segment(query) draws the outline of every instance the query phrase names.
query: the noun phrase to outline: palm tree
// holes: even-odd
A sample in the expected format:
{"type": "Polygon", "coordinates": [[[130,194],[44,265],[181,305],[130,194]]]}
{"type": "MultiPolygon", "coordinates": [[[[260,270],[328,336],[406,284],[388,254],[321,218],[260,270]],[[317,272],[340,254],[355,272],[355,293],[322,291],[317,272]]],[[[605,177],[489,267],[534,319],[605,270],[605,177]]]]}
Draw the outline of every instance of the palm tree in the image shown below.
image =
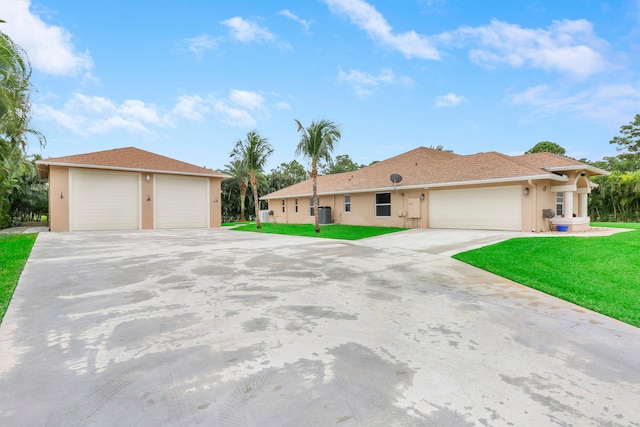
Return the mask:
{"type": "Polygon", "coordinates": [[[32,87],[30,81],[31,69],[26,53],[5,34],[0,31],[0,228],[9,224],[9,207],[11,202],[10,197],[18,179],[29,164],[25,156],[27,145],[27,137],[30,133],[38,138],[42,148],[46,141],[42,134],[29,126],[31,107],[29,95],[32,87]]]}
{"type": "Polygon", "coordinates": [[[232,159],[244,163],[249,172],[251,185],[252,186],[256,220],[256,225],[259,230],[262,226],[259,215],[258,184],[256,174],[262,171],[268,158],[273,153],[273,148],[266,138],[260,136],[256,130],[248,132],[244,140],[237,141],[231,154],[232,159]]]}
{"type": "Polygon", "coordinates": [[[233,178],[229,178],[237,182],[240,192],[240,214],[239,221],[245,221],[245,201],[247,189],[249,183],[250,175],[246,163],[240,160],[234,160],[228,165],[226,165],[226,173],[230,174],[233,178]]]}
{"type": "Polygon", "coordinates": [[[332,121],[323,118],[317,121],[312,121],[309,127],[305,128],[298,119],[294,119],[298,127],[298,132],[300,132],[300,140],[296,149],[296,156],[301,154],[311,162],[311,177],[313,181],[313,197],[315,224],[315,230],[318,234],[320,230],[318,211],[317,182],[317,177],[318,173],[317,168],[318,161],[323,161],[328,164],[332,164],[331,154],[334,148],[334,143],[338,141],[341,137],[341,133],[338,126],[332,121]]]}

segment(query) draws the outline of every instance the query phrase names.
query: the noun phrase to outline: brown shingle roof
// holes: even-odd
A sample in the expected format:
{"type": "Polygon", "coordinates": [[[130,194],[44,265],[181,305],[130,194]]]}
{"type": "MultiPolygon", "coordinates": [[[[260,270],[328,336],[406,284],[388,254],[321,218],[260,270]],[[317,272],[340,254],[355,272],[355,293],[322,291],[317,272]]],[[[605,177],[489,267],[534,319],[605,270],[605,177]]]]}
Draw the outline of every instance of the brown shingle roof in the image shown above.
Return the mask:
{"type": "Polygon", "coordinates": [[[38,161],[39,169],[44,172],[42,165],[46,168],[50,165],[73,166],[103,169],[111,169],[156,172],[166,172],[190,175],[211,176],[225,178],[229,176],[227,174],[214,170],[197,166],[133,147],[122,148],[76,155],[45,159],[38,161]]]}
{"type": "MultiPolygon", "coordinates": [[[[459,155],[423,147],[415,149],[356,171],[318,177],[318,194],[330,194],[394,188],[389,176],[394,173],[400,174],[403,179],[396,187],[401,188],[410,188],[493,182],[506,182],[514,180],[550,178],[556,180],[559,176],[543,169],[543,166],[568,166],[583,165],[582,163],[555,155],[546,156],[528,155],[512,157],[495,152],[491,152],[468,155],[459,155]]],[[[262,198],[266,199],[299,196],[307,196],[312,194],[312,179],[305,181],[269,194],[262,198]]]]}

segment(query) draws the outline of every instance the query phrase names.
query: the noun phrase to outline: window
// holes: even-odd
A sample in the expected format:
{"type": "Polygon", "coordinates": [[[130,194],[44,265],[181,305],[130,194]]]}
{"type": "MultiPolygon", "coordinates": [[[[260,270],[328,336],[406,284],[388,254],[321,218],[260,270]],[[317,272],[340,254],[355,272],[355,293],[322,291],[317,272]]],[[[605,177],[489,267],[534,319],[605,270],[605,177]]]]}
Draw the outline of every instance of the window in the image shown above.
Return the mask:
{"type": "Polygon", "coordinates": [[[557,193],[556,206],[556,215],[560,216],[564,215],[564,194],[563,192],[559,192],[557,193]]]}
{"type": "Polygon", "coordinates": [[[298,199],[294,199],[294,209],[295,213],[298,213],[298,199]]]}
{"type": "Polygon", "coordinates": [[[283,198],[281,206],[282,212],[283,213],[285,213],[285,201],[283,198]]]}
{"type": "Polygon", "coordinates": [[[344,198],[344,212],[350,212],[351,210],[351,204],[350,195],[345,195],[344,198]]]}
{"type": "Polygon", "coordinates": [[[315,199],[311,198],[309,200],[309,214],[310,216],[314,216],[314,200],[315,199]]]}
{"type": "Polygon", "coordinates": [[[376,194],[375,217],[391,217],[391,193],[378,193],[376,194]]]}

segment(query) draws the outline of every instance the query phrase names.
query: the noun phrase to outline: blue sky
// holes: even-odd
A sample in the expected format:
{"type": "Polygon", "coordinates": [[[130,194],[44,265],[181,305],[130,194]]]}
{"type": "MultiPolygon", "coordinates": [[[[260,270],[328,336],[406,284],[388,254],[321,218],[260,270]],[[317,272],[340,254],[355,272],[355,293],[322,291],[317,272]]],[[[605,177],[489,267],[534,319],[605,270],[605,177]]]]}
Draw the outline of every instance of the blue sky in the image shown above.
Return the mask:
{"type": "MultiPolygon", "coordinates": [[[[299,138],[293,118],[305,123],[323,116],[341,125],[342,137],[333,154],[349,154],[354,161],[365,164],[390,157],[420,146],[443,146],[460,154],[494,151],[519,155],[540,141],[551,140],[566,148],[569,156],[597,160],[616,153],[609,140],[640,111],[640,0],[503,1],[391,0],[224,1],[218,0],[104,0],[78,1],[0,0],[0,28],[25,49],[33,66],[33,125],[46,135],[48,143],[42,154],[51,157],[133,146],[206,167],[224,168],[235,141],[254,129],[271,141],[275,149],[266,170],[293,159],[299,138]]],[[[40,151],[34,141],[31,152],[40,151]]]]}

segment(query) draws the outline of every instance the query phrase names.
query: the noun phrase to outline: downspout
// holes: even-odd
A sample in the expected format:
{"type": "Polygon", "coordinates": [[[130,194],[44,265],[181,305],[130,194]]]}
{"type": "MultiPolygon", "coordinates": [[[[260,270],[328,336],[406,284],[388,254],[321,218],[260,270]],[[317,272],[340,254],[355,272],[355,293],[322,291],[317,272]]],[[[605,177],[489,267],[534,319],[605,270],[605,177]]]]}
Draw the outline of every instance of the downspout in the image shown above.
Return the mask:
{"type": "Polygon", "coordinates": [[[533,192],[534,198],[532,204],[532,212],[533,228],[532,232],[536,232],[537,230],[537,221],[536,214],[537,208],[536,210],[537,202],[537,185],[533,183],[534,182],[530,179],[529,178],[528,182],[531,187],[533,187],[533,192]]]}

